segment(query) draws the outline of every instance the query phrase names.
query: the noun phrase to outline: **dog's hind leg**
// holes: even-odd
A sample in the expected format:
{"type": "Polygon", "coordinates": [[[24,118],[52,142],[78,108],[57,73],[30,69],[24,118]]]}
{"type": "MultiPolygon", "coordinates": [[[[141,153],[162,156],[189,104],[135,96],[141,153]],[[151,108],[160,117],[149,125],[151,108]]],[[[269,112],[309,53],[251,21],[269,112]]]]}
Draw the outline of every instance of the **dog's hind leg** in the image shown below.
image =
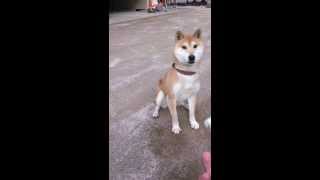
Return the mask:
{"type": "Polygon", "coordinates": [[[164,109],[168,107],[167,100],[165,99],[163,99],[161,103],[160,107],[164,109]]]}
{"type": "Polygon", "coordinates": [[[159,91],[156,98],[156,106],[153,113],[153,117],[155,118],[159,117],[159,110],[162,103],[163,99],[165,95],[163,91],[161,90],[159,90],[159,91]]]}

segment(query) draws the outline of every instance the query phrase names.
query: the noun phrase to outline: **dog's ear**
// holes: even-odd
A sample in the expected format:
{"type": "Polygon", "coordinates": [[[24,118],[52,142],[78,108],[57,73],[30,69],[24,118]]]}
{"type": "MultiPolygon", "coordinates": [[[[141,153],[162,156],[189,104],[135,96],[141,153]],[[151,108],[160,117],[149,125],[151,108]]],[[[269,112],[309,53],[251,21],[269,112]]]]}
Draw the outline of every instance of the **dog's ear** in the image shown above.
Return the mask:
{"type": "Polygon", "coordinates": [[[184,34],[180,31],[177,31],[176,34],[176,39],[177,41],[183,39],[184,38],[184,34]]]}
{"type": "Polygon", "coordinates": [[[199,39],[201,38],[201,29],[197,29],[193,35],[195,37],[199,39]]]}

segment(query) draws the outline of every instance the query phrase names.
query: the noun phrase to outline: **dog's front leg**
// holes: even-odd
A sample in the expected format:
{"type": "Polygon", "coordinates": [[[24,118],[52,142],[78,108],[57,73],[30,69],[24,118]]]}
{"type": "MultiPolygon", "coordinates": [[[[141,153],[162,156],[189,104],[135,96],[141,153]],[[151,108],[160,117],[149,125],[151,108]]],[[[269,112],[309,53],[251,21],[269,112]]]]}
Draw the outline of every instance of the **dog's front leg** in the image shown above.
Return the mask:
{"type": "Polygon", "coordinates": [[[176,134],[180,134],[178,133],[181,131],[181,127],[180,129],[177,113],[176,106],[176,99],[175,97],[171,97],[167,96],[167,101],[168,105],[172,120],[172,132],[176,134]]]}
{"type": "Polygon", "coordinates": [[[194,129],[198,129],[199,127],[199,125],[197,121],[196,120],[195,115],[196,99],[196,95],[194,95],[188,98],[189,112],[189,121],[191,125],[192,128],[194,129]]]}

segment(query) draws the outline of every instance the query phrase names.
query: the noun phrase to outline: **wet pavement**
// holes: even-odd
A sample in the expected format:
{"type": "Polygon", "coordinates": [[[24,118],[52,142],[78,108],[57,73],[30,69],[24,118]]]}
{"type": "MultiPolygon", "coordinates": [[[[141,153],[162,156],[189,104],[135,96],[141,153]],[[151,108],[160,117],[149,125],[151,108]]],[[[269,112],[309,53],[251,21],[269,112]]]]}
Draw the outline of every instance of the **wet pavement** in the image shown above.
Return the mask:
{"type": "MultiPolygon", "coordinates": [[[[109,27],[109,149],[109,179],[114,180],[196,180],[203,169],[201,162],[202,151],[210,151],[211,145],[210,141],[211,131],[205,128],[203,122],[211,113],[211,53],[210,49],[211,43],[211,8],[191,7],[181,7],[172,12],[164,13],[150,17],[138,14],[144,18],[131,17],[125,22],[125,16],[129,17],[130,13],[120,17],[115,14],[109,16],[112,22],[109,27]],[[160,109],[160,119],[152,119],[157,83],[159,79],[171,65],[173,53],[175,31],[180,30],[186,32],[193,33],[197,28],[201,28],[204,42],[206,47],[201,68],[201,87],[196,108],[196,118],[200,125],[198,130],[191,129],[188,119],[188,111],[181,107],[178,108],[179,121],[182,132],[175,136],[171,131],[171,120],[168,109],[160,109]]],[[[133,17],[138,12],[132,12],[133,17]]]]}

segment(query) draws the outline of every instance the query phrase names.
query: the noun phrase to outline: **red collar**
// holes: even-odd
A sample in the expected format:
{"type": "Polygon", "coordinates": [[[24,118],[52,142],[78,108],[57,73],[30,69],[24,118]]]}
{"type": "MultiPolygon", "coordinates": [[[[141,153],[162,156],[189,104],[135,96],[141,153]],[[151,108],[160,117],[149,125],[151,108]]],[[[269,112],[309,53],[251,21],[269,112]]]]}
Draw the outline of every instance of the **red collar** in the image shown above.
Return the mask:
{"type": "Polygon", "coordinates": [[[192,75],[196,74],[196,72],[188,71],[181,70],[176,68],[175,66],[175,62],[174,64],[173,62],[172,67],[178,71],[180,73],[184,75],[192,75]]]}

